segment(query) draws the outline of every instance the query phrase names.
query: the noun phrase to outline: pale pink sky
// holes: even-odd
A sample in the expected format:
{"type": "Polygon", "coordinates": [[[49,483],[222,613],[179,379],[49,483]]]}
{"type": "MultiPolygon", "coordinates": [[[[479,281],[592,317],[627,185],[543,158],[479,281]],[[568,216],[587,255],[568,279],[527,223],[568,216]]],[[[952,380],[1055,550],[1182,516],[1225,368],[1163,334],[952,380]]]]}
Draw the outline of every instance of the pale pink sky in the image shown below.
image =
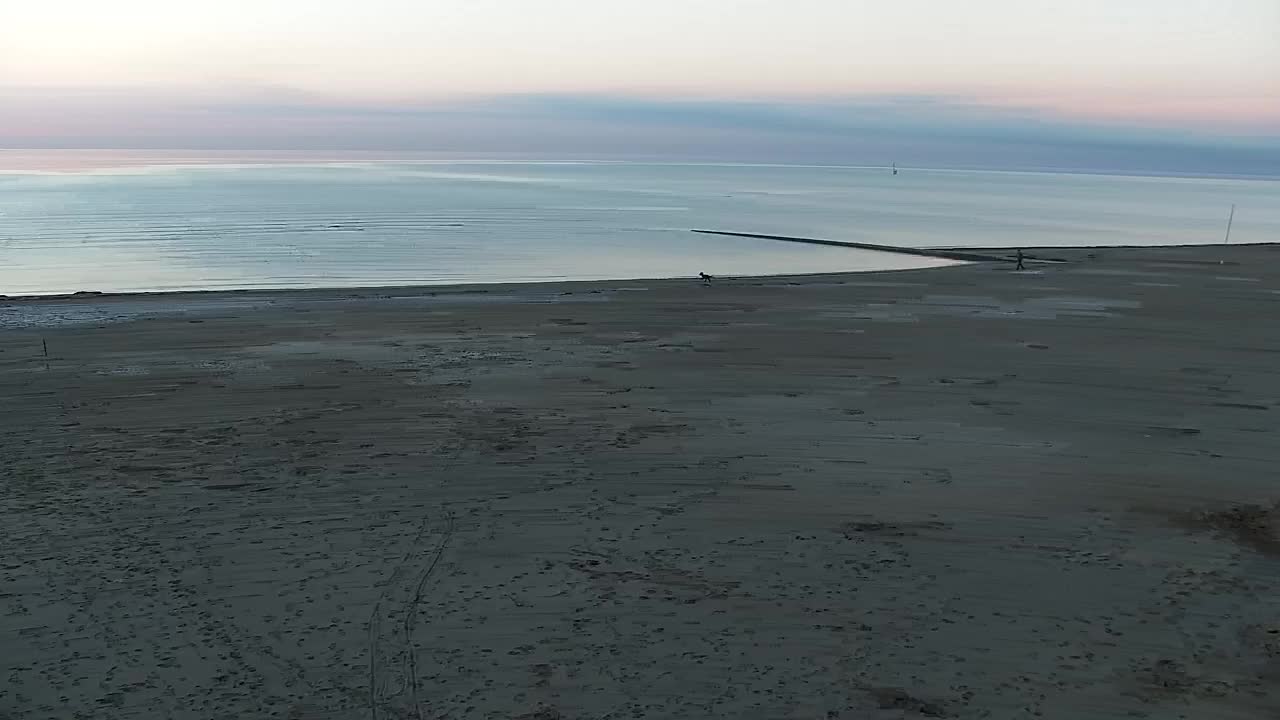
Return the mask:
{"type": "Polygon", "coordinates": [[[1280,137],[1280,0],[891,0],[191,0],[9,0],[0,14],[0,146],[132,141],[147,137],[264,143],[290,127],[336,138],[375,134],[388,115],[462,109],[510,96],[630,98],[668,103],[761,102],[795,108],[888,97],[988,108],[1000,122],[1008,112],[1053,122],[1117,124],[1267,138],[1280,137]]]}

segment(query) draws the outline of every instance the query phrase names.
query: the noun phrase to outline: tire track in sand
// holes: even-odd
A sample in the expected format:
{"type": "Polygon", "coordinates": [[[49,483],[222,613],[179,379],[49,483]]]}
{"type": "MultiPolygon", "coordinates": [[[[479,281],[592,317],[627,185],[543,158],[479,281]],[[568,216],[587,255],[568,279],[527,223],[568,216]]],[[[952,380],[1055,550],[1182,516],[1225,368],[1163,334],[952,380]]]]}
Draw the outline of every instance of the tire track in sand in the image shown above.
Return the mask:
{"type": "Polygon", "coordinates": [[[406,551],[391,573],[371,611],[368,623],[369,666],[368,671],[368,697],[370,718],[378,720],[382,707],[388,700],[404,693],[406,686],[409,691],[417,717],[423,718],[418,692],[416,652],[412,642],[412,635],[416,628],[417,609],[427,584],[436,571],[454,533],[454,515],[445,508],[440,513],[445,519],[443,526],[432,529],[431,517],[424,518],[406,551]],[[384,608],[393,602],[394,596],[401,591],[407,596],[400,604],[404,647],[400,651],[405,676],[399,690],[390,695],[384,693],[386,665],[382,657],[387,641],[383,638],[384,608]],[[423,542],[428,535],[438,533],[441,537],[430,551],[422,552],[423,542]],[[417,572],[410,572],[414,566],[419,566],[417,572]]]}

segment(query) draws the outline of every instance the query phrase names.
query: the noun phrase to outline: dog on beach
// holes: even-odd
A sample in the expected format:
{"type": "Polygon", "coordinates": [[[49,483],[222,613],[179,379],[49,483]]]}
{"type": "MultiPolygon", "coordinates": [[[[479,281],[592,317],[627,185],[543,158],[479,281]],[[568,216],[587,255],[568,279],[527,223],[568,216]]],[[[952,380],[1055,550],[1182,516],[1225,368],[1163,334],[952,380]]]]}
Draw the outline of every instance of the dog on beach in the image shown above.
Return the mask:
{"type": "Polygon", "coordinates": [[[712,281],[715,277],[704,272],[700,272],[699,276],[705,285],[710,285],[712,281]]]}

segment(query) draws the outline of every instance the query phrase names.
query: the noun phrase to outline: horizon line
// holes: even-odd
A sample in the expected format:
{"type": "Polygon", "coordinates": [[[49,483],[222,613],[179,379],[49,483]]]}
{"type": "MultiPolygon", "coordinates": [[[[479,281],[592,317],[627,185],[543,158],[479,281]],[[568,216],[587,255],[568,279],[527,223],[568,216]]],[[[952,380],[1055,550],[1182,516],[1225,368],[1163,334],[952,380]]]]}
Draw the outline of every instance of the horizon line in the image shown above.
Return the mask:
{"type": "Polygon", "coordinates": [[[170,160],[137,158],[142,162],[104,165],[88,165],[64,169],[28,169],[0,166],[0,175],[46,175],[111,174],[112,170],[144,169],[181,169],[251,167],[296,167],[413,164],[607,165],[612,164],[705,167],[746,167],[812,169],[889,170],[896,165],[898,171],[937,172],[975,172],[1009,174],[1060,175],[1145,178],[1179,180],[1214,179],[1280,181],[1280,169],[1273,173],[1210,171],[1160,171],[1127,169],[1081,168],[1009,164],[868,164],[841,162],[826,163],[715,159],[686,159],[650,154],[586,153],[553,153],[530,151],[466,151],[402,149],[392,150],[333,149],[329,150],[69,147],[0,147],[0,162],[6,153],[59,154],[64,153],[137,154],[152,155],[175,154],[170,160]],[[327,153],[367,156],[358,158],[324,157],[327,153]],[[276,158],[272,156],[314,155],[316,159],[276,158]],[[181,157],[180,154],[206,155],[206,157],[181,157]],[[411,156],[402,158],[380,157],[389,155],[411,156]],[[234,156],[222,160],[215,156],[234,156]]]}

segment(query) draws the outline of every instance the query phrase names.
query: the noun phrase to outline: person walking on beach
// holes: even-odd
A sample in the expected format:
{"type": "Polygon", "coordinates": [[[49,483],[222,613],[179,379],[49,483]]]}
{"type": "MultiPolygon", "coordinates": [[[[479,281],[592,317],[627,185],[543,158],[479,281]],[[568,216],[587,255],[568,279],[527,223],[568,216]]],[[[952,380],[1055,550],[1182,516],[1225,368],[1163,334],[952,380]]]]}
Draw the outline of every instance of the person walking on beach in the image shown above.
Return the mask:
{"type": "Polygon", "coordinates": [[[1025,270],[1024,259],[1024,255],[1023,250],[1019,248],[1016,255],[1016,270],[1025,270]]]}

